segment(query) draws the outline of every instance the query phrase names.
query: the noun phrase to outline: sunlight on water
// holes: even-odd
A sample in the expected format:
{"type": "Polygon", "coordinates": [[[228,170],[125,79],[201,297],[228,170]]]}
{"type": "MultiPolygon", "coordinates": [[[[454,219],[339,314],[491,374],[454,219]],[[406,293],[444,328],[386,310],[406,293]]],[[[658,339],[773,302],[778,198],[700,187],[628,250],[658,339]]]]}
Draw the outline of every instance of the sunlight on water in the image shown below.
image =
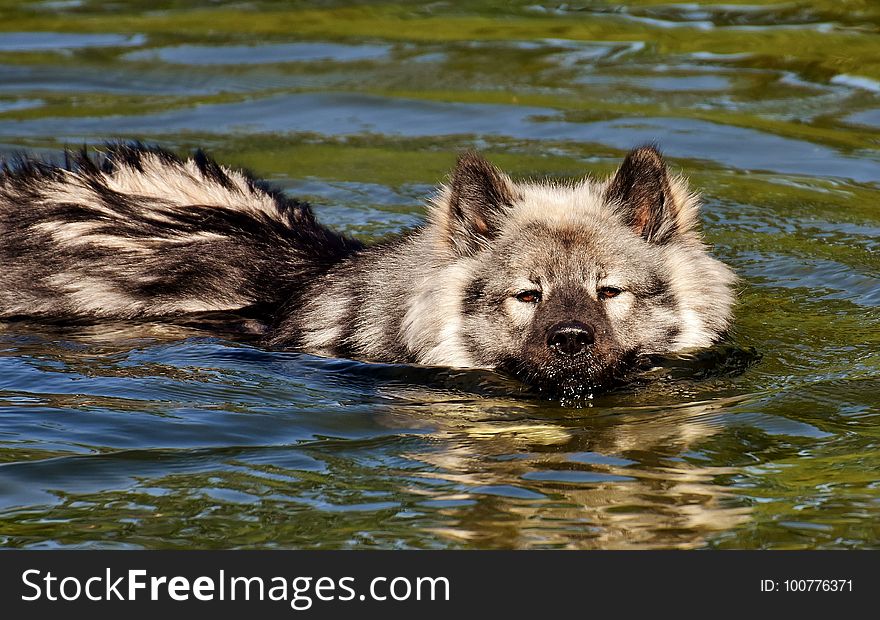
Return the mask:
{"type": "Polygon", "coordinates": [[[507,3],[502,20],[497,3],[393,4],[380,7],[323,2],[288,10],[257,1],[244,12],[212,3],[0,2],[0,156],[28,150],[56,159],[66,145],[98,144],[108,138],[139,138],[183,151],[204,146],[223,162],[248,167],[289,193],[313,201],[320,220],[372,240],[420,223],[431,187],[445,178],[458,150],[474,146],[517,177],[607,175],[630,146],[655,141],[705,195],[704,230],[716,253],[742,276],[736,326],[727,341],[705,352],[660,360],[630,387],[569,402],[546,401],[509,378],[494,373],[360,363],[264,349],[191,326],[157,323],[59,327],[21,321],[0,325],[0,545],[12,547],[185,548],[267,547],[326,548],[876,548],[880,539],[880,210],[876,204],[880,172],[880,8],[865,2],[645,2],[566,4],[507,3]]]}

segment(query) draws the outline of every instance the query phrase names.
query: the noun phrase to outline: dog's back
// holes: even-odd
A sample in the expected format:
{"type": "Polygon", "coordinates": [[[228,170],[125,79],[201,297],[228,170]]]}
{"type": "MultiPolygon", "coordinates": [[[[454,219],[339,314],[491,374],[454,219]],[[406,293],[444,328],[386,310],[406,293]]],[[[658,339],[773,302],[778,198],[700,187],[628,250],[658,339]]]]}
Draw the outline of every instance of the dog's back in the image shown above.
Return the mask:
{"type": "Polygon", "coordinates": [[[78,154],[61,166],[29,161],[3,168],[0,180],[0,317],[33,316],[44,318],[137,318],[252,308],[265,313],[267,320],[300,284],[360,248],[360,244],[318,225],[309,206],[270,189],[241,172],[223,168],[200,152],[185,161],[164,150],[136,145],[113,145],[102,155],[78,154]]]}

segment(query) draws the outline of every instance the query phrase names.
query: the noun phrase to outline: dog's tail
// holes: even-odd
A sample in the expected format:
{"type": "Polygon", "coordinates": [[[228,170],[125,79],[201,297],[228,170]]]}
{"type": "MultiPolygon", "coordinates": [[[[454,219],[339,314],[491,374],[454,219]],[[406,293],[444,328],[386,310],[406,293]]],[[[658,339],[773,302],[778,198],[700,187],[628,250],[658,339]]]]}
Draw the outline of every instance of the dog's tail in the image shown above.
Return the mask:
{"type": "Polygon", "coordinates": [[[243,172],[222,167],[201,152],[185,160],[166,151],[137,144],[109,145],[104,152],[69,154],[64,166],[24,160],[0,169],[0,318],[31,316],[46,318],[138,318],[171,316],[197,312],[250,310],[268,322],[279,307],[296,295],[305,282],[362,247],[359,243],[319,225],[309,205],[286,197],[243,172]]]}

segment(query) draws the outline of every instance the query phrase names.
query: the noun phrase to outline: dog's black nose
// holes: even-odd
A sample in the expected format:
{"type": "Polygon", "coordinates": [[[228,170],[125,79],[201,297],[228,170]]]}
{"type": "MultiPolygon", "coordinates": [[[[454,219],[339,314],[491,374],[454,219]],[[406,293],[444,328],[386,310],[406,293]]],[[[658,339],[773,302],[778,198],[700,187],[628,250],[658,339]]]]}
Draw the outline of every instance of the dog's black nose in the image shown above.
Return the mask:
{"type": "Polygon", "coordinates": [[[575,356],[585,351],[587,347],[595,342],[595,333],[593,327],[578,321],[570,321],[554,325],[549,332],[547,341],[549,348],[559,355],[568,356],[575,356]]]}

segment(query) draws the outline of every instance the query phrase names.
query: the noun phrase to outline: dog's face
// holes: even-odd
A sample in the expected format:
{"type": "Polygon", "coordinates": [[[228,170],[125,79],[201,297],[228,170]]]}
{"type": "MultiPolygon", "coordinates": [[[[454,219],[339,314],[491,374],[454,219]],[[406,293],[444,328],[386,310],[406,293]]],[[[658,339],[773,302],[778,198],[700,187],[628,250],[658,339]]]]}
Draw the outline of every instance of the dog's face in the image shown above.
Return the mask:
{"type": "Polygon", "coordinates": [[[541,222],[508,231],[477,258],[473,277],[462,300],[462,333],[469,349],[490,365],[507,370],[531,384],[552,392],[575,393],[603,387],[620,378],[639,354],[658,351],[658,344],[674,342],[679,329],[674,296],[655,250],[622,226],[610,221],[604,226],[549,225],[541,222]]]}
{"type": "Polygon", "coordinates": [[[615,176],[604,184],[587,181],[572,185],[516,184],[486,162],[472,155],[463,156],[444,199],[448,217],[443,222],[461,274],[460,307],[459,339],[474,363],[504,370],[547,393],[564,396],[591,393],[619,382],[642,356],[711,344],[726,327],[732,301],[729,287],[732,277],[729,270],[707,254],[693,229],[697,203],[678,180],[670,181],[660,155],[652,148],[643,148],[632,152],[615,176]]]}

